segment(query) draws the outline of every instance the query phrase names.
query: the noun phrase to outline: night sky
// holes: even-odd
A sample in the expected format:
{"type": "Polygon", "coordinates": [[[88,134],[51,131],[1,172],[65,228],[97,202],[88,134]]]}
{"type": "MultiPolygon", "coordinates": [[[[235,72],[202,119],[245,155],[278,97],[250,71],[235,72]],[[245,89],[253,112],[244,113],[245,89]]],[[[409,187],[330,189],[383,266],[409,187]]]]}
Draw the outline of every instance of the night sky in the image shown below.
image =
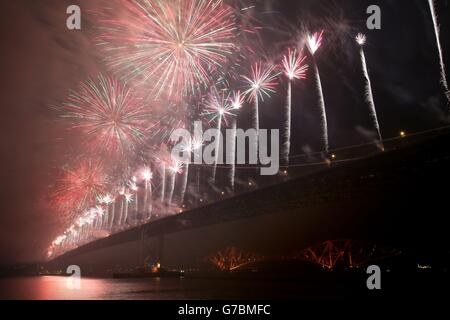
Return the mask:
{"type": "MultiPolygon", "coordinates": [[[[100,73],[111,74],[102,61],[102,54],[92,39],[96,31],[95,23],[86,11],[98,7],[102,1],[50,0],[6,0],[0,2],[1,64],[1,131],[2,169],[0,197],[0,265],[41,259],[46,246],[66,227],[58,216],[46,203],[58,169],[70,162],[80,149],[81,138],[68,132],[61,121],[57,121],[50,106],[59,105],[65,100],[70,89],[76,88],[79,82],[100,73]],[[66,27],[66,7],[76,3],[82,8],[83,22],[82,31],[69,31],[66,27]]],[[[332,148],[368,142],[373,130],[364,97],[364,87],[358,49],[353,37],[359,32],[364,32],[369,39],[365,51],[373,86],[374,95],[383,136],[387,138],[396,136],[400,130],[414,132],[447,124],[446,102],[440,82],[440,73],[434,33],[427,0],[368,1],[362,0],[323,1],[313,0],[255,0],[254,16],[262,26],[260,52],[269,58],[278,59],[284,48],[297,37],[295,30],[302,24],[313,30],[325,28],[325,43],[317,56],[322,79],[329,124],[330,144],[332,148]],[[366,8],[374,3],[382,8],[382,30],[370,31],[366,29],[366,8]]],[[[311,79],[295,85],[293,96],[293,154],[298,154],[305,150],[320,150],[319,117],[313,81],[311,79]]],[[[274,98],[261,105],[261,128],[279,128],[282,122],[286,83],[282,81],[274,98]]],[[[437,0],[441,26],[441,37],[446,63],[450,66],[450,0],[437,0]]],[[[244,127],[249,125],[250,109],[244,110],[240,119],[244,127]]]]}

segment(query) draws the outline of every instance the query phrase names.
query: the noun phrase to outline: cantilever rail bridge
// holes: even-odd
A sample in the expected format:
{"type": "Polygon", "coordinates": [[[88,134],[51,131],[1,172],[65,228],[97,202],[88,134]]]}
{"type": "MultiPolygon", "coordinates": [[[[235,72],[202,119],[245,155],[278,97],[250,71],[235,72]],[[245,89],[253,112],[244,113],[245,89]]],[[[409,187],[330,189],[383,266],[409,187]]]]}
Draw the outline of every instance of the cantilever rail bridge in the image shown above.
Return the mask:
{"type": "Polygon", "coordinates": [[[350,239],[365,240],[418,252],[423,250],[437,256],[448,251],[448,184],[450,176],[450,131],[442,130],[417,141],[405,141],[389,151],[307,175],[282,183],[257,190],[140,226],[85,245],[62,255],[50,262],[49,266],[64,268],[70,264],[79,265],[82,269],[94,272],[102,272],[120,267],[124,269],[139,266],[146,259],[170,268],[186,268],[198,266],[206,257],[227,247],[233,247],[267,256],[285,255],[327,240],[338,239],[350,239]]]}

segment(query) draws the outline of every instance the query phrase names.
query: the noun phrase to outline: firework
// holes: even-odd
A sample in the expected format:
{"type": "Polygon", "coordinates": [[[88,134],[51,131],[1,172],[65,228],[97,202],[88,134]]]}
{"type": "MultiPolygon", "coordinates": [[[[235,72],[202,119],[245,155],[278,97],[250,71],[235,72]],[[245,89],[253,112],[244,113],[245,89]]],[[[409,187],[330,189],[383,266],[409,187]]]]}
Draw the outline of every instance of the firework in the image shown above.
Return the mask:
{"type": "Polygon", "coordinates": [[[189,169],[191,158],[193,153],[202,148],[204,142],[202,137],[194,137],[193,139],[189,139],[185,144],[182,149],[183,152],[185,152],[189,153],[189,156],[187,160],[183,163],[184,167],[183,174],[183,178],[181,190],[180,195],[180,205],[183,205],[185,195],[187,187],[188,180],[189,174],[189,169]]]}
{"type": "Polygon", "coordinates": [[[287,166],[289,164],[289,160],[291,140],[291,130],[292,122],[291,118],[292,100],[292,81],[295,79],[306,79],[306,73],[309,66],[306,64],[304,62],[306,58],[303,54],[303,49],[298,54],[296,50],[291,50],[289,47],[287,55],[284,56],[282,63],[284,68],[284,72],[288,79],[288,87],[286,109],[285,132],[285,142],[283,146],[283,155],[287,166]]]}
{"type": "Polygon", "coordinates": [[[217,122],[218,125],[228,125],[228,118],[235,115],[231,111],[235,109],[231,104],[230,93],[225,91],[218,92],[214,89],[210,95],[207,103],[205,109],[204,115],[209,116],[210,118],[209,122],[217,122]]]}
{"type": "Polygon", "coordinates": [[[71,216],[75,216],[94,205],[97,199],[106,189],[108,185],[108,177],[105,172],[103,166],[100,162],[93,160],[82,161],[75,169],[70,168],[64,169],[62,177],[58,180],[56,190],[53,192],[52,199],[58,209],[71,216]]]}
{"type": "Polygon", "coordinates": [[[303,54],[303,49],[299,52],[296,50],[291,50],[289,47],[287,55],[283,57],[282,65],[283,63],[284,72],[286,76],[291,81],[295,79],[306,79],[306,73],[308,69],[308,65],[304,63],[306,58],[303,54]]]}
{"type": "Polygon", "coordinates": [[[99,199],[99,203],[104,204],[106,207],[105,215],[104,216],[102,228],[107,228],[110,223],[110,221],[113,221],[114,217],[114,205],[113,207],[111,215],[110,216],[109,208],[110,210],[110,205],[114,203],[115,199],[110,195],[112,194],[106,194],[106,195],[102,197],[99,199]]]}
{"type": "Polygon", "coordinates": [[[109,229],[112,229],[114,223],[115,217],[115,202],[116,200],[111,194],[107,194],[104,199],[104,202],[107,206],[108,213],[109,213],[109,209],[111,206],[111,213],[108,218],[109,220],[109,229]]]}
{"type": "Polygon", "coordinates": [[[190,164],[187,160],[184,164],[183,174],[182,179],[182,184],[180,194],[180,206],[182,206],[184,202],[185,194],[186,192],[189,175],[189,168],[190,164]]]}
{"type": "Polygon", "coordinates": [[[360,46],[364,46],[366,44],[367,38],[364,34],[360,33],[358,33],[355,39],[356,41],[360,46]]]}
{"type": "Polygon", "coordinates": [[[96,212],[94,212],[91,207],[91,209],[84,211],[86,212],[75,221],[75,226],[78,228],[79,232],[78,238],[78,242],[82,242],[88,238],[91,231],[91,225],[94,220],[95,220],[96,216],[96,212]]]}
{"type": "Polygon", "coordinates": [[[169,207],[171,206],[174,192],[176,179],[176,175],[181,173],[182,171],[182,165],[181,163],[177,161],[173,161],[172,165],[169,168],[169,173],[170,173],[169,177],[170,179],[169,184],[169,188],[167,196],[167,204],[169,207]]]}
{"type": "Polygon", "coordinates": [[[366,36],[360,33],[356,37],[356,41],[360,47],[360,55],[362,64],[363,72],[366,84],[366,99],[369,106],[370,112],[374,125],[376,129],[381,149],[383,149],[383,142],[380,128],[377,115],[373,94],[371,82],[368,71],[364,50],[364,46],[366,42],[366,36]]]}
{"type": "MultiPolygon", "coordinates": [[[[264,66],[261,62],[253,65],[251,69],[252,73],[251,77],[243,76],[243,78],[248,85],[248,89],[243,94],[249,97],[249,101],[254,103],[253,118],[253,126],[256,131],[258,137],[259,135],[259,100],[264,101],[264,97],[269,98],[271,94],[275,93],[275,89],[277,84],[276,79],[279,73],[275,72],[275,65],[268,66],[264,66]]],[[[255,147],[256,152],[258,152],[258,141],[257,139],[255,147]]]]}
{"type": "MultiPolygon", "coordinates": [[[[231,169],[229,173],[229,177],[230,185],[231,189],[234,190],[235,183],[236,161],[236,139],[237,121],[237,117],[232,117],[231,130],[232,134],[231,135],[231,145],[230,150],[227,154],[229,158],[227,163],[231,163],[231,169]]],[[[231,106],[236,112],[242,108],[244,101],[244,96],[238,91],[234,91],[230,101],[231,106]]]]}
{"type": "MultiPolygon", "coordinates": [[[[202,161],[203,146],[204,142],[202,131],[198,125],[194,125],[194,135],[192,144],[193,146],[193,158],[195,159],[196,163],[201,163],[202,161]]],[[[201,166],[197,165],[196,169],[195,186],[195,193],[197,197],[198,195],[199,197],[201,188],[200,189],[200,184],[201,166]]]]}
{"type": "Polygon", "coordinates": [[[172,166],[169,167],[169,171],[174,174],[181,174],[182,172],[182,163],[178,161],[173,161],[172,166]]]}
{"type": "Polygon", "coordinates": [[[192,153],[193,153],[199,150],[203,147],[204,141],[202,136],[194,136],[194,137],[188,144],[184,150],[189,152],[192,153]]]}
{"type": "Polygon", "coordinates": [[[148,206],[147,207],[148,198],[149,194],[150,196],[150,203],[152,200],[152,190],[151,181],[153,177],[153,174],[150,169],[151,168],[145,167],[142,173],[142,178],[144,179],[145,185],[144,206],[144,218],[147,219],[151,218],[152,209],[152,205],[148,206]]]}
{"type": "Polygon", "coordinates": [[[317,32],[311,35],[311,34],[307,36],[307,44],[308,48],[312,55],[316,55],[315,54],[322,45],[323,39],[323,35],[324,31],[323,30],[319,33],[317,33],[317,32]]]}
{"type": "Polygon", "coordinates": [[[166,165],[164,161],[162,161],[161,164],[160,174],[161,176],[161,184],[160,203],[162,207],[164,204],[165,195],[166,183],[166,165]]]}
{"type": "Polygon", "coordinates": [[[174,96],[182,96],[196,92],[201,87],[207,87],[214,79],[214,75],[218,73],[231,55],[235,51],[236,29],[234,10],[221,0],[135,0],[121,4],[125,10],[125,17],[112,18],[109,13],[101,12],[99,17],[103,32],[98,39],[99,44],[107,54],[107,64],[130,80],[136,78],[150,85],[151,93],[156,99],[163,94],[169,97],[174,96]]]}
{"type": "Polygon", "coordinates": [[[128,214],[129,204],[133,201],[132,194],[128,192],[127,191],[124,195],[125,199],[125,210],[123,224],[127,223],[128,218],[128,214]]]}
{"type": "Polygon", "coordinates": [[[81,84],[77,92],[72,92],[69,97],[67,102],[62,105],[62,117],[71,121],[73,129],[81,130],[86,136],[88,141],[88,145],[94,150],[98,150],[113,155],[118,154],[125,155],[129,152],[135,151],[137,147],[144,143],[146,135],[152,126],[150,120],[150,115],[148,110],[141,99],[136,97],[128,88],[112,78],[106,78],[100,75],[97,81],[89,80],[85,83],[81,84]]]}
{"type": "Polygon", "coordinates": [[[123,187],[118,191],[120,200],[121,198],[120,205],[120,211],[119,216],[117,220],[118,221],[118,225],[121,226],[122,224],[123,217],[124,211],[125,193],[125,188],[123,187]]]}
{"type": "Polygon", "coordinates": [[[244,95],[242,95],[240,91],[234,91],[232,97],[231,96],[230,101],[231,107],[235,110],[240,110],[242,107],[244,103],[245,99],[244,95]]]}
{"type": "Polygon", "coordinates": [[[167,166],[171,161],[171,153],[170,153],[167,145],[165,144],[161,144],[159,148],[158,155],[159,156],[155,156],[155,161],[159,164],[160,188],[159,201],[160,207],[161,213],[165,205],[166,187],[166,172],[167,166]]]}
{"type": "Polygon", "coordinates": [[[96,218],[95,225],[95,229],[100,229],[100,227],[102,223],[102,216],[98,215],[96,218]]]}
{"type": "MultiPolygon", "coordinates": [[[[109,209],[107,205],[104,214],[103,216],[102,214],[102,223],[100,224],[100,228],[103,229],[106,227],[108,219],[109,213],[109,209]]],[[[104,201],[104,197],[102,195],[102,197],[98,199],[98,201],[101,205],[105,205],[107,203],[104,201]]]]}
{"type": "Polygon", "coordinates": [[[435,6],[434,0],[428,0],[429,5],[433,22],[434,29],[436,37],[436,41],[438,50],[440,66],[441,70],[441,81],[445,91],[446,96],[449,102],[450,102],[450,90],[449,90],[445,68],[444,58],[443,51],[440,39],[440,28],[438,20],[438,18],[435,6]]]}
{"type": "Polygon", "coordinates": [[[95,208],[95,210],[97,218],[96,224],[96,228],[99,229],[102,227],[103,219],[105,212],[102,206],[101,205],[97,205],[95,208]]]}
{"type": "MultiPolygon", "coordinates": [[[[219,94],[215,89],[209,96],[209,97],[205,112],[206,115],[211,116],[210,122],[216,121],[217,125],[217,132],[220,133],[222,129],[222,125],[228,125],[228,117],[233,115],[232,111],[233,107],[230,103],[230,94],[223,91],[219,94]]],[[[217,165],[219,161],[220,136],[215,136],[215,159],[212,176],[212,181],[216,180],[217,165]]]]}
{"type": "Polygon", "coordinates": [[[87,226],[84,237],[86,239],[90,238],[93,231],[93,229],[94,223],[97,218],[97,211],[94,209],[96,208],[91,208],[87,210],[82,218],[84,222],[84,225],[88,225],[87,226]]]}
{"type": "Polygon", "coordinates": [[[139,193],[139,188],[137,184],[137,179],[134,175],[132,178],[133,179],[129,181],[128,185],[131,191],[134,192],[135,196],[135,209],[134,218],[137,219],[139,211],[139,203],[138,199],[139,193]]]}
{"type": "Polygon", "coordinates": [[[327,155],[329,151],[328,127],[326,111],[321,80],[319,71],[317,63],[315,59],[315,55],[318,49],[321,47],[323,39],[323,30],[319,33],[315,33],[307,36],[307,46],[310,52],[313,59],[313,62],[316,80],[316,85],[319,97],[319,105],[321,113],[322,130],[324,146],[324,150],[327,155]]]}
{"type": "Polygon", "coordinates": [[[64,234],[63,235],[57,236],[55,240],[51,243],[47,251],[47,256],[50,257],[56,254],[57,250],[62,246],[68,235],[64,234]]]}
{"type": "Polygon", "coordinates": [[[99,223],[97,228],[100,229],[102,228],[102,225],[105,218],[106,213],[104,209],[101,205],[97,205],[99,206],[96,206],[96,210],[98,219],[99,219],[99,223]]]}

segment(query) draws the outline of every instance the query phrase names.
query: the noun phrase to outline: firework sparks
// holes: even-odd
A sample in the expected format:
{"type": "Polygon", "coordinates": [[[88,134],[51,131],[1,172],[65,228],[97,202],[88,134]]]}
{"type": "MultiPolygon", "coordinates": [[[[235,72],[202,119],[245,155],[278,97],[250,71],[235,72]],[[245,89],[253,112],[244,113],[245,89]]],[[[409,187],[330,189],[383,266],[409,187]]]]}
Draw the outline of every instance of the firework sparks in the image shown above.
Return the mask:
{"type": "Polygon", "coordinates": [[[360,54],[363,72],[366,84],[366,99],[369,105],[370,110],[370,114],[372,118],[374,124],[375,130],[376,128],[381,149],[383,149],[383,142],[380,128],[376,110],[373,94],[371,82],[367,66],[364,50],[364,46],[366,42],[366,36],[360,33],[356,37],[356,41],[360,46],[360,54]]]}
{"type": "Polygon", "coordinates": [[[233,109],[236,110],[236,111],[241,109],[243,105],[245,100],[245,96],[239,91],[234,91],[232,96],[231,99],[230,103],[233,109]]]}
{"type": "Polygon", "coordinates": [[[434,29],[436,37],[436,41],[439,55],[439,59],[441,71],[441,81],[445,91],[446,96],[449,102],[450,102],[450,92],[446,75],[443,51],[440,38],[440,28],[434,0],[428,0],[429,5],[433,22],[434,29]]]}
{"type": "Polygon", "coordinates": [[[323,41],[323,35],[324,31],[323,30],[319,33],[317,32],[313,34],[308,35],[307,38],[307,45],[312,55],[316,55],[315,54],[322,45],[323,41]]]}
{"type": "Polygon", "coordinates": [[[287,77],[291,81],[295,79],[306,79],[306,73],[308,69],[308,65],[304,63],[306,58],[303,53],[303,49],[299,52],[296,50],[291,50],[289,47],[287,55],[284,56],[282,63],[284,68],[284,72],[287,77]]]}
{"type": "Polygon", "coordinates": [[[360,33],[358,33],[355,39],[356,41],[360,46],[364,46],[366,44],[367,38],[364,34],[360,33]]]}
{"type": "Polygon", "coordinates": [[[175,174],[181,174],[182,172],[182,163],[177,161],[174,161],[170,167],[168,168],[170,172],[170,173],[175,174]]]}
{"type": "MultiPolygon", "coordinates": [[[[192,139],[187,147],[188,147],[189,152],[193,154],[194,159],[199,160],[197,159],[202,159],[202,149],[205,141],[201,132],[199,132],[198,128],[194,128],[194,135],[192,139]]],[[[200,166],[197,166],[196,171],[196,185],[195,189],[197,196],[200,192],[200,166]]]]}
{"type": "Polygon", "coordinates": [[[217,122],[218,126],[224,125],[228,125],[228,117],[235,115],[232,112],[234,108],[230,103],[230,93],[223,91],[219,93],[214,89],[212,93],[209,96],[208,102],[207,102],[204,115],[211,117],[209,122],[217,122]]]}
{"type": "Polygon", "coordinates": [[[172,203],[173,196],[174,192],[176,179],[176,175],[181,174],[182,172],[182,163],[181,163],[177,161],[173,161],[172,165],[168,168],[170,173],[169,177],[170,179],[169,184],[169,188],[167,198],[167,204],[169,207],[172,203]]]}
{"type": "Polygon", "coordinates": [[[124,194],[125,200],[125,210],[123,224],[127,223],[128,218],[128,214],[129,204],[132,203],[133,199],[132,196],[134,195],[131,193],[127,192],[124,194]]]}
{"type": "Polygon", "coordinates": [[[76,246],[80,243],[88,238],[92,223],[96,217],[96,213],[92,209],[84,211],[84,214],[77,218],[73,224],[61,235],[57,237],[50,245],[47,251],[49,257],[57,253],[63,252],[64,250],[69,249],[76,246]]]}
{"type": "Polygon", "coordinates": [[[134,192],[135,196],[135,209],[134,218],[137,219],[139,211],[139,203],[138,199],[139,195],[139,188],[137,184],[137,179],[134,175],[131,180],[128,183],[128,185],[131,191],[134,192]]]}
{"type": "Polygon", "coordinates": [[[227,162],[227,163],[231,163],[231,168],[229,174],[229,181],[231,189],[234,190],[235,185],[236,165],[236,151],[237,123],[237,119],[233,118],[231,126],[231,150],[226,154],[229,158],[227,162]]]}
{"type": "Polygon", "coordinates": [[[109,208],[111,207],[111,213],[109,217],[109,229],[111,230],[113,227],[115,219],[115,203],[116,199],[111,194],[107,194],[104,200],[107,206],[109,212],[109,208]]]}
{"type": "Polygon", "coordinates": [[[153,178],[153,174],[150,169],[151,168],[145,167],[142,173],[142,177],[144,180],[145,181],[149,182],[153,178]]]}
{"type": "Polygon", "coordinates": [[[316,80],[316,85],[319,97],[319,105],[321,113],[322,130],[324,146],[324,150],[327,155],[329,151],[328,126],[326,111],[324,98],[322,85],[319,71],[317,63],[315,60],[315,55],[318,50],[321,46],[323,41],[323,35],[324,31],[323,30],[319,33],[317,32],[311,35],[307,35],[307,46],[309,50],[314,61],[313,62],[316,80]]]}
{"type": "Polygon", "coordinates": [[[106,205],[106,211],[105,218],[103,223],[103,227],[106,228],[110,223],[110,219],[111,221],[111,223],[114,219],[114,207],[113,205],[111,216],[109,210],[110,209],[110,205],[114,203],[115,201],[111,194],[107,194],[101,199],[100,203],[102,203],[106,205]]]}
{"type": "Polygon", "coordinates": [[[97,217],[97,227],[99,230],[102,226],[104,215],[105,217],[105,212],[104,208],[100,205],[96,206],[95,210],[97,217]]]}
{"type": "Polygon", "coordinates": [[[57,182],[57,187],[52,196],[52,198],[58,209],[60,209],[67,214],[73,216],[77,215],[81,212],[94,205],[96,201],[106,189],[108,184],[108,178],[101,163],[93,160],[81,162],[75,169],[64,169],[62,178],[57,182]]]}
{"type": "Polygon", "coordinates": [[[285,141],[283,147],[283,155],[287,166],[289,163],[291,140],[292,112],[291,114],[292,104],[292,81],[295,79],[306,79],[306,73],[309,67],[308,65],[304,63],[306,58],[303,54],[303,49],[298,54],[296,50],[291,50],[289,47],[287,55],[285,55],[282,62],[284,69],[284,73],[289,79],[288,83],[288,87],[286,109],[285,132],[285,141]]]}
{"type": "Polygon", "coordinates": [[[189,168],[190,164],[188,160],[187,162],[184,163],[184,167],[182,180],[182,184],[180,194],[180,206],[182,206],[184,202],[185,195],[187,187],[189,175],[189,168]]]}
{"type": "Polygon", "coordinates": [[[160,203],[162,207],[164,204],[165,195],[166,183],[166,166],[165,162],[162,161],[161,164],[160,172],[161,180],[161,186],[160,199],[160,203]]]}
{"type": "Polygon", "coordinates": [[[119,216],[117,220],[118,221],[118,225],[121,226],[122,224],[123,215],[124,211],[125,193],[125,188],[123,187],[121,188],[120,188],[118,192],[120,200],[120,211],[119,216]]]}
{"type": "Polygon", "coordinates": [[[164,94],[168,97],[196,93],[199,87],[206,87],[214,80],[213,75],[218,73],[228,58],[235,50],[236,27],[234,9],[220,0],[135,0],[122,4],[127,12],[126,17],[114,19],[107,13],[100,13],[103,33],[99,36],[98,43],[108,54],[107,63],[114,69],[123,74],[128,78],[140,78],[151,86],[152,95],[157,98],[164,94]]]}
{"type": "Polygon", "coordinates": [[[120,154],[124,155],[129,152],[137,150],[135,149],[144,143],[145,136],[151,127],[150,116],[148,110],[143,103],[141,99],[137,98],[128,88],[117,81],[113,79],[104,77],[100,75],[97,82],[91,80],[81,84],[78,91],[71,94],[68,100],[62,107],[62,117],[71,121],[73,129],[79,129],[86,134],[90,146],[95,150],[100,150],[109,154],[120,154]]]}
{"type": "Polygon", "coordinates": [[[183,205],[184,200],[187,187],[188,180],[189,174],[189,168],[191,160],[192,154],[193,153],[199,150],[203,147],[204,142],[203,137],[194,137],[193,139],[189,139],[183,146],[182,148],[183,152],[185,152],[189,153],[189,157],[188,158],[184,163],[183,178],[181,190],[180,195],[180,205],[183,205]]]}
{"type": "MultiPolygon", "coordinates": [[[[275,93],[275,90],[277,83],[276,79],[279,73],[275,72],[275,66],[273,65],[265,67],[261,62],[252,66],[252,73],[251,77],[243,76],[243,78],[246,82],[249,88],[243,94],[249,97],[249,101],[254,103],[253,118],[253,126],[256,131],[258,137],[259,135],[259,100],[264,101],[264,97],[270,98],[271,94],[275,93]]],[[[258,141],[257,139],[255,147],[256,152],[258,152],[258,141]]]]}
{"type": "Polygon", "coordinates": [[[268,66],[264,66],[261,62],[253,65],[251,69],[252,77],[243,76],[243,78],[246,82],[249,88],[243,93],[249,96],[249,101],[255,101],[259,100],[264,101],[264,97],[270,98],[271,94],[276,93],[275,89],[277,85],[276,79],[279,73],[275,72],[276,66],[272,65],[268,66]]]}
{"type": "MultiPolygon", "coordinates": [[[[213,118],[209,121],[217,121],[217,131],[221,132],[223,123],[224,125],[228,125],[228,117],[235,115],[231,112],[234,108],[230,103],[230,93],[223,91],[219,93],[215,89],[209,96],[208,102],[206,108],[205,114],[210,116],[213,118]]],[[[212,181],[216,180],[217,165],[219,161],[220,136],[215,136],[215,159],[212,176],[212,181]]]]}
{"type": "Polygon", "coordinates": [[[182,151],[185,152],[192,153],[196,151],[197,150],[201,149],[204,143],[204,140],[202,136],[198,137],[194,137],[185,143],[182,147],[182,151]]]}
{"type": "MultiPolygon", "coordinates": [[[[233,117],[231,125],[231,150],[227,153],[228,159],[227,163],[231,163],[231,168],[229,173],[229,177],[230,185],[231,189],[234,190],[235,183],[236,165],[236,139],[237,121],[237,117],[233,117]]],[[[245,97],[238,91],[234,91],[230,101],[230,103],[235,112],[241,109],[244,103],[245,97]]]]}
{"type": "Polygon", "coordinates": [[[166,144],[161,144],[157,152],[157,156],[154,157],[156,161],[159,165],[159,170],[160,186],[159,184],[160,192],[159,197],[160,213],[163,213],[164,208],[165,204],[167,183],[166,182],[166,177],[168,166],[171,162],[171,155],[166,144]]]}
{"type": "Polygon", "coordinates": [[[152,190],[151,181],[153,177],[153,174],[150,169],[151,168],[145,167],[142,173],[142,177],[144,180],[145,184],[144,205],[144,209],[145,219],[149,219],[151,216],[152,207],[151,202],[149,206],[148,207],[147,201],[148,203],[148,198],[150,195],[150,203],[152,199],[152,190]]]}

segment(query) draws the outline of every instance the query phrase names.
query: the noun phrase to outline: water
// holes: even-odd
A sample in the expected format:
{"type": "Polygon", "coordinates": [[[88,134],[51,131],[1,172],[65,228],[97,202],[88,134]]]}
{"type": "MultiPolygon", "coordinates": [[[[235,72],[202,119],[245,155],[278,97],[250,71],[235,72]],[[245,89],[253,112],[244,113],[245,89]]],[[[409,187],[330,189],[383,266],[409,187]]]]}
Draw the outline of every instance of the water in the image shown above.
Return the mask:
{"type": "MultiPolygon", "coordinates": [[[[80,289],[69,289],[68,278],[55,276],[43,276],[41,277],[29,277],[0,279],[0,299],[53,300],[125,300],[132,299],[144,300],[201,299],[239,299],[276,297],[281,298],[288,298],[297,295],[299,288],[299,284],[286,281],[275,282],[271,281],[232,279],[193,279],[163,278],[141,279],[116,279],[94,278],[81,278],[80,289]]],[[[303,288],[300,292],[310,291],[303,288]]]]}
{"type": "MultiPolygon", "coordinates": [[[[167,278],[131,279],[81,278],[80,289],[69,289],[68,278],[55,276],[0,278],[0,300],[8,299],[43,300],[186,300],[190,299],[201,300],[212,300],[273,299],[277,300],[296,299],[320,300],[325,299],[339,300],[369,298],[373,298],[374,293],[368,290],[366,286],[367,274],[354,274],[349,276],[326,273],[317,278],[311,277],[303,277],[295,279],[268,279],[260,278],[256,279],[244,278],[167,278]]],[[[450,288],[450,277],[439,273],[407,274],[383,274],[383,290],[374,297],[393,298],[406,295],[414,297],[428,297],[440,294],[438,288],[450,288]]]]}
{"type": "Polygon", "coordinates": [[[126,299],[185,299],[197,297],[207,294],[208,289],[200,285],[195,290],[189,287],[189,283],[180,279],[162,279],[158,278],[150,279],[113,279],[91,278],[82,278],[79,289],[70,288],[69,278],[54,276],[45,276],[41,277],[32,277],[0,279],[0,299],[18,299],[59,300],[67,300],[126,299]]]}

